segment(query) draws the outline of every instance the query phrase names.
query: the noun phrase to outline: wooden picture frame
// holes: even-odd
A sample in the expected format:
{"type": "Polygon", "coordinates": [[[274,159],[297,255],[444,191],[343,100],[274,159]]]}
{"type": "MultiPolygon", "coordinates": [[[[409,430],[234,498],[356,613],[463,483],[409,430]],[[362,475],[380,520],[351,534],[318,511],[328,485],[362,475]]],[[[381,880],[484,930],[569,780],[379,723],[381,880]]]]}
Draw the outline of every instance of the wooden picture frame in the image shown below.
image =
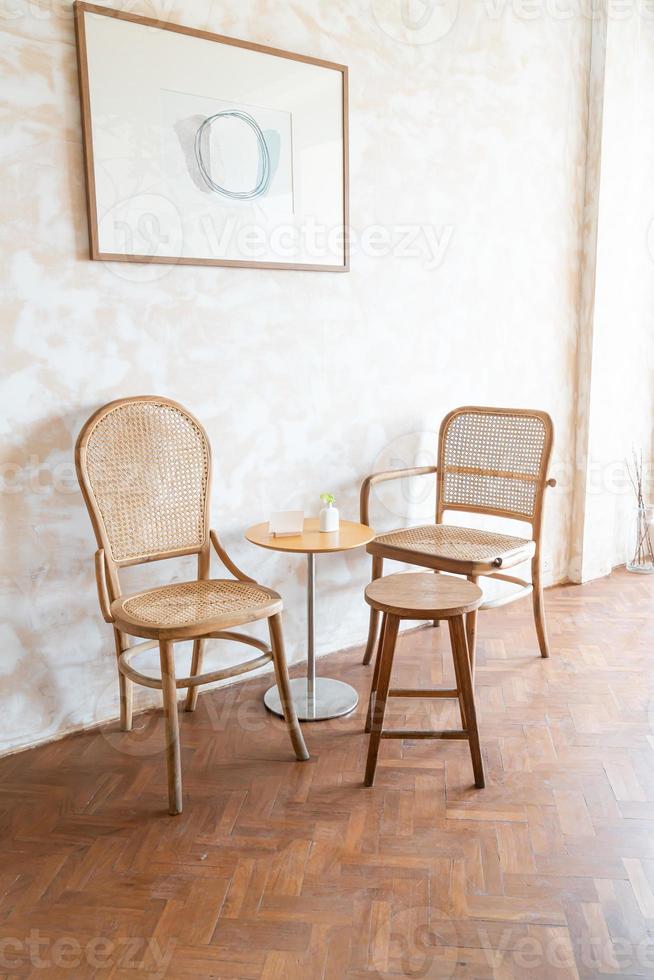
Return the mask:
{"type": "Polygon", "coordinates": [[[90,258],[101,261],[337,272],[349,272],[348,69],[344,65],[75,0],[74,4],[87,198],[90,258]],[[324,250],[317,250],[317,228],[324,250]],[[205,79],[206,91],[197,91],[205,79]]]}

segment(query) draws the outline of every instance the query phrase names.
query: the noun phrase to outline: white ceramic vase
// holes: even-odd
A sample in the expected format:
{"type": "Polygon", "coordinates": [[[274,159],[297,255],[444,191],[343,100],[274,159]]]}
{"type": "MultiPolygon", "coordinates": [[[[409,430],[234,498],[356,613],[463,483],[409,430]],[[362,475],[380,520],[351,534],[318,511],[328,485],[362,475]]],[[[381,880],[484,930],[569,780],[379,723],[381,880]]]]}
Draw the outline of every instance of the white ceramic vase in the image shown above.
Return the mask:
{"type": "Polygon", "coordinates": [[[329,504],[321,509],[319,515],[319,524],[320,532],[331,532],[338,531],[339,527],[339,510],[331,504],[329,504]]]}

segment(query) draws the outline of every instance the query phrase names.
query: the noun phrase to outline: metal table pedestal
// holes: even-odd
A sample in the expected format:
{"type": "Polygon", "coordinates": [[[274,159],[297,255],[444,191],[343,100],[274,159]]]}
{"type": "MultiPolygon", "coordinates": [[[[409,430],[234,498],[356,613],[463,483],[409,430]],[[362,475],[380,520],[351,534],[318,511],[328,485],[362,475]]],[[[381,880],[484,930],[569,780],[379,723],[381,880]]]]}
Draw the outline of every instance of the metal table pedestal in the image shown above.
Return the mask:
{"type": "MultiPolygon", "coordinates": [[[[307,611],[307,625],[308,657],[307,678],[293,678],[290,683],[292,695],[299,720],[304,721],[317,721],[340,717],[348,714],[354,710],[358,703],[358,694],[353,687],[341,681],[323,677],[316,677],[315,650],[315,555],[308,552],[307,611]]],[[[266,691],[264,702],[267,708],[278,716],[284,717],[277,685],[266,691]]]]}

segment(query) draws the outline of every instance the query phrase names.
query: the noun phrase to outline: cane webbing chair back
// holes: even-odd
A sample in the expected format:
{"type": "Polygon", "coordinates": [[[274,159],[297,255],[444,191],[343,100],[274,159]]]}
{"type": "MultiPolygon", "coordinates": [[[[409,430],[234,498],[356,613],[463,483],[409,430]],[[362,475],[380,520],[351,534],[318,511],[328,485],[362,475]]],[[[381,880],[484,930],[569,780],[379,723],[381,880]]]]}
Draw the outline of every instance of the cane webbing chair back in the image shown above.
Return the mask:
{"type": "Polygon", "coordinates": [[[80,481],[99,541],[110,559],[119,566],[200,551],[208,541],[208,506],[211,460],[208,438],[200,423],[183,407],[167,399],[143,396],[118,401],[104,407],[87,422],[78,439],[77,456],[80,481]]]}
{"type": "Polygon", "coordinates": [[[510,517],[533,523],[539,518],[553,438],[553,423],[546,413],[536,411],[466,407],[450,412],[441,426],[439,442],[437,518],[439,522],[445,510],[459,510],[510,517]]]}

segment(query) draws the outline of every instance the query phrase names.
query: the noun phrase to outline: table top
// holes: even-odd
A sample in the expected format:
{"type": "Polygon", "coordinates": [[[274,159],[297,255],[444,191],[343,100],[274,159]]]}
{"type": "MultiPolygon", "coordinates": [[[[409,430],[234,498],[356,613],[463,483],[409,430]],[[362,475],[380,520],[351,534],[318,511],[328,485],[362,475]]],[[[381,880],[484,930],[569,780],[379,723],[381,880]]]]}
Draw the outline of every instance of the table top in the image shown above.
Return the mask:
{"type": "Polygon", "coordinates": [[[269,525],[267,521],[249,528],[245,534],[246,539],[252,543],[274,551],[301,553],[328,553],[341,552],[363,546],[375,538],[374,529],[359,523],[341,520],[339,530],[332,532],[319,532],[319,518],[307,518],[304,522],[304,530],[302,534],[289,536],[275,536],[269,533],[269,525]]]}

